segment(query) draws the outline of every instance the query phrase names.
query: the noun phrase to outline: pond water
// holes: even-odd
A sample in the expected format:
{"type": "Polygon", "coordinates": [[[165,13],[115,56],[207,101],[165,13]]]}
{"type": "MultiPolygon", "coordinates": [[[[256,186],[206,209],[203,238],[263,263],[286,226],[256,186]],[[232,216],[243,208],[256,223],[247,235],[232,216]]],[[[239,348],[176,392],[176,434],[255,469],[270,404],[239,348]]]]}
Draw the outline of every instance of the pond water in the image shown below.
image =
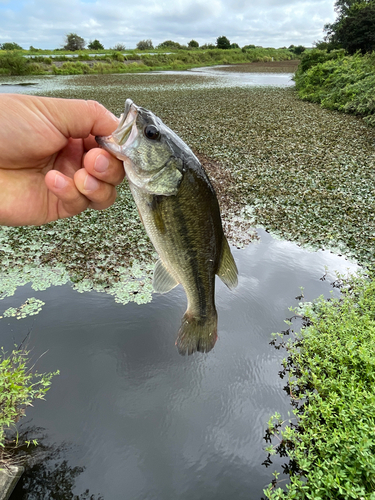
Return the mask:
{"type": "MultiPolygon", "coordinates": [[[[154,294],[151,302],[146,304],[118,304],[110,294],[92,292],[78,293],[68,284],[37,292],[28,285],[18,288],[14,296],[2,299],[0,313],[10,307],[16,307],[32,296],[46,303],[38,315],[22,319],[6,318],[1,320],[0,341],[7,351],[26,337],[38,372],[60,371],[44,401],[29,409],[19,431],[30,431],[30,438],[38,437],[41,450],[11,496],[11,500],[68,499],[114,500],[188,499],[193,500],[259,500],[263,489],[272,479],[271,470],[261,465],[265,458],[263,435],[269,418],[276,410],[286,416],[290,409],[289,400],[282,389],[285,384],[278,376],[284,354],[270,346],[271,334],[285,329],[284,320],[292,315],[288,307],[296,305],[303,286],[305,300],[310,301],[322,294],[329,296],[336,271],[343,273],[357,269],[357,265],[327,251],[310,252],[292,243],[276,239],[262,229],[258,229],[259,239],[242,249],[232,249],[239,271],[239,286],[232,293],[217,279],[216,303],[219,317],[219,340],[211,353],[180,357],[173,344],[187,303],[181,286],[165,295],[154,294]]],[[[285,86],[291,75],[220,73],[220,69],[200,69],[191,75],[215,81],[214,85],[252,85],[258,77],[266,85],[275,84],[273,78],[283,76],[285,86]]],[[[38,86],[1,86],[0,91],[41,93],[64,87],[69,77],[29,77],[1,80],[5,83],[36,82],[38,86]]],[[[276,458],[272,469],[281,470],[281,460],[276,458]]]]}
{"type": "MultiPolygon", "coordinates": [[[[181,77],[182,81],[188,77],[192,77],[194,81],[188,82],[197,89],[201,88],[216,87],[259,87],[267,86],[286,87],[293,86],[292,73],[244,73],[228,72],[222,71],[220,66],[216,67],[207,67],[197,68],[187,71],[168,71],[160,72],[154,71],[146,73],[124,73],[120,75],[113,75],[113,78],[117,78],[119,86],[121,83],[121,79],[133,79],[139,89],[139,79],[145,79],[144,85],[146,88],[148,84],[147,80],[152,79],[157,75],[181,77]]],[[[68,87],[72,88],[72,77],[63,75],[52,75],[32,76],[17,77],[0,77],[0,93],[43,94],[66,89],[68,87]]],[[[77,81],[82,80],[81,86],[87,79],[87,75],[78,75],[73,78],[77,81]]],[[[185,87],[187,82],[181,81],[185,87]]],[[[105,76],[110,79],[110,74],[105,76]]]]}
{"type": "MultiPolygon", "coordinates": [[[[8,319],[2,321],[1,344],[7,349],[21,342],[29,331],[28,342],[39,372],[60,370],[60,376],[55,377],[45,402],[39,402],[27,411],[27,422],[22,425],[40,427],[41,443],[52,448],[55,453],[26,473],[10,500],[64,498],[56,495],[63,487],[79,495],[87,490],[108,500],[123,500],[173,498],[195,500],[259,499],[265,486],[270,480],[270,471],[261,465],[265,457],[263,436],[267,420],[276,410],[287,415],[290,402],[282,390],[284,383],[277,377],[283,354],[269,345],[271,333],[285,329],[284,319],[291,316],[289,305],[297,305],[295,298],[304,286],[305,300],[311,300],[322,294],[328,297],[335,270],[345,273],[357,267],[342,258],[325,251],[309,252],[292,243],[273,239],[266,231],[259,230],[260,240],[241,250],[232,249],[241,274],[238,288],[232,293],[218,280],[216,301],[219,315],[219,341],[208,355],[179,356],[173,343],[187,302],[184,293],[180,287],[165,295],[155,295],[150,304],[116,304],[111,296],[94,292],[79,294],[67,285],[52,288],[44,292],[36,292],[27,287],[20,288],[14,297],[3,300],[3,308],[22,302],[32,294],[46,303],[40,315],[22,320],[8,319]],[[327,266],[331,277],[322,281],[327,266]]],[[[275,460],[275,468],[280,469],[280,460],[275,460]]]]}

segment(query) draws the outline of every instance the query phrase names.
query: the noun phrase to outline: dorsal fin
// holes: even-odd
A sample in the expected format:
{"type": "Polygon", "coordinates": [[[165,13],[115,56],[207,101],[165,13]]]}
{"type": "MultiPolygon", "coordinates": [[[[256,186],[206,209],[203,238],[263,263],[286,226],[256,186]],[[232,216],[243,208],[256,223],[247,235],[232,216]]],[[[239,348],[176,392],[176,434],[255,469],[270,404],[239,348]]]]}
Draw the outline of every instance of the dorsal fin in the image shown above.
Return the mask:
{"type": "Polygon", "coordinates": [[[237,267],[232,254],[228,243],[225,237],[224,237],[222,253],[221,259],[217,273],[216,273],[223,282],[229,289],[233,289],[237,286],[238,282],[238,272],[237,267]]]}
{"type": "Polygon", "coordinates": [[[171,275],[164,265],[160,259],[155,264],[153,279],[153,287],[155,292],[162,293],[166,293],[178,285],[178,283],[175,278],[171,275]]]}

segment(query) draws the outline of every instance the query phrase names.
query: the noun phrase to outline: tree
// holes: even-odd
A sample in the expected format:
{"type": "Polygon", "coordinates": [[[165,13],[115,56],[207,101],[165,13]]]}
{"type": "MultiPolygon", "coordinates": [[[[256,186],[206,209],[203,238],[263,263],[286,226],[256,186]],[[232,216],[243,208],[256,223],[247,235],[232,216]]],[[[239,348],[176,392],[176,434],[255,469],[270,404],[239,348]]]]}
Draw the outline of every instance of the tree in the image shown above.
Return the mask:
{"type": "Polygon", "coordinates": [[[375,48],[375,3],[373,6],[369,5],[358,10],[344,19],[338,28],[335,34],[335,39],[348,53],[353,54],[359,50],[363,53],[372,52],[375,48]]]}
{"type": "Polygon", "coordinates": [[[217,48],[222,49],[230,49],[231,47],[230,41],[229,41],[227,37],[223,36],[217,38],[216,43],[217,48]]]}
{"type": "Polygon", "coordinates": [[[330,49],[342,47],[352,54],[359,50],[363,53],[371,51],[375,49],[375,4],[374,0],[336,0],[335,7],[338,17],[334,23],[325,25],[324,30],[327,34],[324,39],[330,49]]]}
{"type": "Polygon", "coordinates": [[[191,48],[199,48],[199,43],[197,41],[193,40],[192,40],[188,43],[188,47],[191,48]]]}
{"type": "Polygon", "coordinates": [[[232,43],[230,46],[231,49],[238,49],[240,48],[238,44],[236,43],[232,43]]]}
{"type": "Polygon", "coordinates": [[[151,50],[154,48],[151,40],[149,39],[147,40],[142,40],[137,43],[137,49],[140,50],[151,50]]]}
{"type": "Polygon", "coordinates": [[[181,45],[177,42],[175,42],[171,40],[166,40],[157,46],[157,48],[165,49],[163,48],[172,49],[180,49],[181,47],[181,45]]]}
{"type": "Polygon", "coordinates": [[[100,40],[95,39],[94,41],[90,41],[89,45],[88,43],[88,48],[92,50],[104,50],[104,46],[98,41],[100,40]]]}
{"type": "Polygon", "coordinates": [[[85,42],[83,38],[74,33],[71,33],[66,35],[66,43],[64,47],[63,46],[64,50],[75,51],[79,50],[83,50],[85,46],[85,42]]]}
{"type": "Polygon", "coordinates": [[[6,51],[13,50],[23,50],[23,48],[21,46],[14,42],[6,42],[2,44],[0,44],[0,50],[8,50],[6,51]]]}
{"type": "Polygon", "coordinates": [[[300,45],[298,46],[290,45],[287,49],[297,55],[299,55],[303,53],[306,49],[304,46],[300,45]]]}

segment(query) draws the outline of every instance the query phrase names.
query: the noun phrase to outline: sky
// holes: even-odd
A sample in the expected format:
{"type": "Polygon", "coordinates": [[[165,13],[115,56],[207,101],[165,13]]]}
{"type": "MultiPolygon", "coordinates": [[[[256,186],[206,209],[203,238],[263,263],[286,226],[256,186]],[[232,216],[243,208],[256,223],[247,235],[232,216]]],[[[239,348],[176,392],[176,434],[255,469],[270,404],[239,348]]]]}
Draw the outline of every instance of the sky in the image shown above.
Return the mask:
{"type": "Polygon", "coordinates": [[[201,45],[205,43],[215,44],[217,37],[224,36],[241,47],[250,44],[266,47],[287,47],[292,44],[310,47],[317,41],[324,39],[323,26],[328,22],[333,22],[336,16],[333,8],[334,0],[135,0],[0,0],[0,43],[15,42],[27,49],[31,46],[44,49],[61,48],[65,43],[65,38],[68,33],[76,33],[87,42],[97,39],[108,49],[119,43],[125,45],[127,49],[135,48],[138,41],[151,38],[154,46],[166,40],[172,40],[186,45],[193,38],[201,45]]]}

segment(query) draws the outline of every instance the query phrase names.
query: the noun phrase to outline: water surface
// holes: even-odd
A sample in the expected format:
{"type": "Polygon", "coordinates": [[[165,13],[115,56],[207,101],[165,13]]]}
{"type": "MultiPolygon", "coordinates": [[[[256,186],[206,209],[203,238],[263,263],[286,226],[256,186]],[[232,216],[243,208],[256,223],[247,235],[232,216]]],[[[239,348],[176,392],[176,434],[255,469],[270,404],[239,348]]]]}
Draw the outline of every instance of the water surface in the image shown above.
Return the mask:
{"type": "MultiPolygon", "coordinates": [[[[323,251],[309,252],[292,243],[274,239],[260,228],[260,240],[241,250],[233,249],[240,275],[238,288],[232,293],[217,279],[216,303],[219,317],[219,339],[213,351],[206,355],[179,356],[174,345],[181,318],[186,308],[186,298],[181,286],[165,295],[154,294],[149,304],[117,304],[109,294],[92,292],[78,293],[68,284],[36,293],[29,285],[18,288],[14,296],[0,301],[0,314],[9,307],[17,307],[29,297],[35,297],[46,303],[39,315],[18,321],[13,318],[1,319],[0,341],[7,351],[21,342],[29,332],[28,341],[38,372],[61,370],[61,375],[54,379],[46,400],[29,409],[21,428],[38,427],[30,437],[40,434],[41,447],[49,447],[42,461],[28,470],[10,500],[65,499],[77,494],[79,499],[132,500],[186,499],[193,500],[259,500],[263,489],[272,479],[270,470],[261,465],[265,457],[263,436],[268,419],[276,410],[286,416],[290,409],[289,400],[282,390],[284,382],[277,377],[284,354],[270,346],[271,334],[286,328],[284,320],[292,315],[288,307],[295,304],[303,286],[305,298],[308,302],[321,294],[329,295],[336,271],[344,272],[357,268],[342,257],[323,251]],[[329,274],[327,280],[321,280],[328,266],[329,274]]],[[[114,95],[118,89],[123,107],[123,94],[135,89],[164,90],[187,88],[269,85],[291,85],[290,75],[228,73],[216,68],[200,68],[195,71],[137,75],[106,75],[112,86],[109,93],[114,95]]],[[[0,80],[13,86],[0,86],[0,92],[34,93],[52,95],[62,90],[66,97],[71,90],[73,96],[90,89],[90,98],[95,97],[95,81],[101,81],[100,75],[79,76],[13,77],[0,80]],[[25,82],[38,84],[27,86],[15,85],[25,82]]],[[[274,467],[281,471],[281,462],[276,458],[274,467]]]]}
{"type": "Polygon", "coordinates": [[[39,371],[61,370],[61,375],[55,378],[45,402],[39,402],[26,413],[30,424],[44,429],[43,444],[53,446],[58,456],[45,462],[42,469],[35,469],[30,478],[26,475],[11,500],[50,498],[60,482],[43,480],[50,490],[44,497],[37,488],[38,474],[44,473],[52,477],[59,465],[64,471],[59,481],[72,482],[72,492],[78,495],[87,490],[108,500],[184,499],[195,500],[259,499],[265,486],[270,480],[270,471],[260,464],[265,459],[263,435],[267,420],[277,410],[287,415],[289,401],[282,391],[283,383],[278,377],[282,354],[270,346],[271,333],[285,329],[284,319],[290,316],[289,306],[297,304],[296,298],[303,286],[306,301],[330,292],[329,280],[320,281],[328,266],[333,281],[335,269],[343,272],[356,267],[343,258],[324,251],[310,253],[294,244],[276,240],[260,229],[261,239],[242,250],[232,249],[240,272],[239,287],[232,293],[217,279],[217,305],[219,317],[219,339],[213,351],[206,355],[198,353],[189,357],[180,357],[173,343],[187,302],[181,287],[165,295],[154,295],[151,304],[119,306],[110,296],[93,292],[80,295],[67,285],[36,293],[26,287],[18,289],[15,297],[3,300],[4,307],[23,300],[32,294],[47,303],[37,317],[21,320],[3,320],[1,343],[8,350],[31,330],[29,341],[35,359],[47,352],[36,364],[39,371]],[[75,467],[82,467],[82,471],[71,481],[75,467]]]}

